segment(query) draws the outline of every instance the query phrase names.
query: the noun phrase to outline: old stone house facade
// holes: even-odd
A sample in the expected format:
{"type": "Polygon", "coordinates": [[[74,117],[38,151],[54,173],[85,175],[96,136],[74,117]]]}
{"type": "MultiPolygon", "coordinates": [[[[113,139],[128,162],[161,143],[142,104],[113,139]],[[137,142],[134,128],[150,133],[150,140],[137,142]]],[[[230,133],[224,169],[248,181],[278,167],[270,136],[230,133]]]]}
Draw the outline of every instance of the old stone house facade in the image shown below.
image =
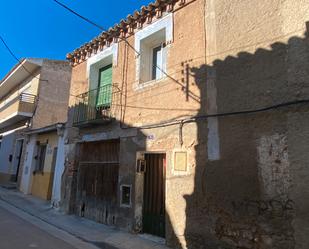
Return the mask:
{"type": "Polygon", "coordinates": [[[81,216],[137,233],[145,233],[163,237],[171,248],[307,248],[309,220],[308,209],[308,165],[309,134],[308,93],[309,67],[308,32],[306,28],[308,3],[302,0],[240,1],[214,0],[161,0],[143,8],[67,56],[73,67],[71,84],[68,121],[65,142],[65,170],[62,182],[62,209],[81,216]]]}
{"type": "MultiPolygon", "coordinates": [[[[148,233],[167,238],[169,243],[173,240],[174,220],[180,215],[185,216],[185,199],[176,197],[173,187],[179,180],[183,189],[177,189],[177,195],[187,193],[192,187],[197,130],[195,124],[187,124],[183,131],[183,135],[179,138],[179,125],[156,129],[156,124],[200,113],[200,90],[192,74],[188,71],[190,66],[200,67],[204,63],[205,47],[203,1],[187,1],[167,4],[162,2],[162,10],[148,16],[137,13],[132,18],[132,24],[120,37],[109,37],[107,41],[103,37],[110,34],[103,33],[100,44],[94,42],[97,47],[87,52],[81,51],[80,59],[76,60],[78,51],[70,59],[75,60],[72,71],[71,92],[68,123],[69,128],[67,146],[66,177],[64,185],[64,207],[78,214],[103,223],[120,227],[129,231],[148,233]],[[191,183],[185,187],[183,180],[191,183]],[[172,167],[177,159],[178,167],[172,167]],[[193,25],[195,32],[189,32],[193,25]],[[134,19],[141,18],[140,24],[134,19]],[[193,48],[192,40],[196,41],[193,48]],[[141,128],[150,126],[146,129],[141,128]]],[[[178,228],[180,234],[184,232],[184,221],[180,221],[178,228]]],[[[153,12],[157,8],[153,6],[153,12]]]]}
{"type": "Polygon", "coordinates": [[[23,193],[30,194],[46,199],[50,199],[52,193],[55,168],[50,167],[54,158],[63,157],[64,153],[63,150],[53,154],[54,150],[57,146],[58,140],[63,140],[58,134],[45,134],[47,131],[56,133],[56,126],[66,122],[71,72],[71,67],[67,61],[28,58],[23,60],[10,71],[1,82],[0,86],[1,98],[0,108],[1,124],[1,144],[0,153],[1,157],[0,166],[1,170],[0,177],[2,184],[7,184],[14,183],[23,193]],[[43,145],[45,149],[40,150],[43,145]],[[38,135],[43,133],[46,135],[38,135]]]}

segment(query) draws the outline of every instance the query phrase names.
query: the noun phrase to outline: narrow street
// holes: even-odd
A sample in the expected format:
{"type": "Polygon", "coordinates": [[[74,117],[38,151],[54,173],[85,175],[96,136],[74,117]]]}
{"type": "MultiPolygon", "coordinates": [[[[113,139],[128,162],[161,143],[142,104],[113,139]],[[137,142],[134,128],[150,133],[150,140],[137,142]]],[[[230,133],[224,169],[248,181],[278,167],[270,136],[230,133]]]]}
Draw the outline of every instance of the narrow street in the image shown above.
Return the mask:
{"type": "Polygon", "coordinates": [[[164,241],[145,236],[128,233],[115,228],[73,215],[67,215],[57,211],[51,207],[49,203],[45,201],[30,195],[25,195],[15,190],[10,190],[0,187],[0,249],[22,249],[26,248],[63,249],[133,249],[169,249],[164,245],[164,241]]]}
{"type": "Polygon", "coordinates": [[[25,248],[53,249],[57,248],[62,249],[76,249],[76,247],[73,247],[64,241],[56,238],[51,235],[28,222],[20,218],[6,210],[0,207],[0,242],[1,240],[0,248],[3,249],[27,249],[25,248]]]}
{"type": "Polygon", "coordinates": [[[309,0],[170,0],[106,1],[98,0],[72,1],[66,0],[18,1],[1,1],[0,36],[0,249],[236,249],[309,249],[309,0]]]}

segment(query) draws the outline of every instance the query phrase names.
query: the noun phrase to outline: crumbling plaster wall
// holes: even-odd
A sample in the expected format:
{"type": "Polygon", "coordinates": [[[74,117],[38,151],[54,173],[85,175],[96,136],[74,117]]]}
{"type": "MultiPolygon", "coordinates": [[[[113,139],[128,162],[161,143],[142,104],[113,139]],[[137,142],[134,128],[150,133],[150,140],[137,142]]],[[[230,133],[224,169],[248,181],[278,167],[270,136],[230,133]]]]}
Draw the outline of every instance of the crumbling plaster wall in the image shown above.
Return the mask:
{"type": "MultiPolygon", "coordinates": [[[[219,246],[230,248],[307,248],[309,242],[307,238],[308,216],[304,210],[308,210],[306,180],[309,174],[305,169],[307,162],[307,132],[308,113],[306,104],[297,106],[282,108],[260,113],[219,118],[220,160],[206,162],[206,190],[207,202],[204,207],[210,216],[200,223],[206,225],[210,231],[204,235],[196,230],[196,237],[205,237],[212,234],[210,242],[203,240],[199,243],[205,243],[215,248],[219,246]]],[[[215,51],[207,51],[207,70],[214,72],[214,84],[217,95],[217,107],[219,113],[258,109],[286,102],[308,98],[308,81],[309,77],[308,64],[308,42],[306,26],[309,16],[305,11],[309,6],[306,1],[230,1],[219,1],[207,0],[205,19],[213,32],[207,34],[207,46],[213,47],[215,51]]],[[[196,248],[194,232],[188,234],[187,240],[192,248],[196,248]]],[[[190,196],[190,200],[197,198],[197,194],[190,196]]],[[[188,231],[194,231],[193,227],[187,226],[188,231]]]]}

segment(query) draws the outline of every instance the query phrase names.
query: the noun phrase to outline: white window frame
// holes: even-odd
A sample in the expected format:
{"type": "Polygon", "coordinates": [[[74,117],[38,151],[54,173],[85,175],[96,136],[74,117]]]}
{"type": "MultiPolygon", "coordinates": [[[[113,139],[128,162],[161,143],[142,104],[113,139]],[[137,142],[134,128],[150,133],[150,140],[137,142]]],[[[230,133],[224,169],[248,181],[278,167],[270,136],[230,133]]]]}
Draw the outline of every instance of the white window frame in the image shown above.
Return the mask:
{"type": "Polygon", "coordinates": [[[99,75],[99,70],[103,67],[112,64],[114,68],[118,63],[118,43],[113,43],[110,47],[106,48],[100,52],[95,55],[91,57],[87,60],[87,70],[89,90],[91,90],[96,89],[98,85],[99,75]]]}
{"type": "MultiPolygon", "coordinates": [[[[140,56],[141,50],[141,41],[146,38],[164,29],[165,31],[165,40],[164,42],[166,45],[165,48],[166,49],[170,46],[166,44],[168,44],[170,44],[173,40],[173,13],[169,13],[161,19],[160,19],[141,30],[136,33],[135,36],[135,50],[137,51],[136,56],[136,80],[137,84],[135,86],[137,89],[144,86],[149,84],[152,81],[148,82],[140,82],[140,72],[141,60],[140,56]]],[[[162,70],[166,71],[167,66],[167,62],[165,57],[165,62],[163,67],[162,70]]],[[[162,55],[162,60],[164,60],[163,56],[165,56],[166,58],[167,51],[165,51],[162,55]]],[[[150,65],[151,67],[152,61],[152,56],[150,65]]],[[[153,51],[153,49],[151,53],[152,55],[153,51]]]]}

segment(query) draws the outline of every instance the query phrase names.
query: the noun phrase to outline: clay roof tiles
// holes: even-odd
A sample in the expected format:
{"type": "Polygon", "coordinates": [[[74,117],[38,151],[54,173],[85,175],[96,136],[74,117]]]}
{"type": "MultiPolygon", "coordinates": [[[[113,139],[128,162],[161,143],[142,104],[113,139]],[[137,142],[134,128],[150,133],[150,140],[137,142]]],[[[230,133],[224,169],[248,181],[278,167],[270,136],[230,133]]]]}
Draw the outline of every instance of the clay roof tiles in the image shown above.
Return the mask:
{"type": "Polygon", "coordinates": [[[121,35],[121,31],[127,32],[127,26],[131,26],[131,34],[132,32],[132,25],[138,22],[144,22],[146,19],[148,23],[152,22],[152,16],[158,14],[157,17],[160,18],[163,10],[167,11],[171,11],[173,9],[173,5],[178,1],[180,5],[184,4],[185,0],[156,0],[156,1],[146,6],[142,6],[140,10],[136,10],[131,16],[131,14],[126,17],[126,19],[123,19],[118,23],[108,29],[108,31],[104,31],[96,37],[89,42],[84,44],[80,47],[76,49],[71,53],[68,53],[66,58],[71,62],[71,64],[75,65],[87,59],[85,55],[89,52],[94,51],[96,52],[98,47],[103,48],[102,44],[109,44],[110,39],[117,38],[121,35]],[[169,6],[168,9],[164,7],[169,6]]]}

